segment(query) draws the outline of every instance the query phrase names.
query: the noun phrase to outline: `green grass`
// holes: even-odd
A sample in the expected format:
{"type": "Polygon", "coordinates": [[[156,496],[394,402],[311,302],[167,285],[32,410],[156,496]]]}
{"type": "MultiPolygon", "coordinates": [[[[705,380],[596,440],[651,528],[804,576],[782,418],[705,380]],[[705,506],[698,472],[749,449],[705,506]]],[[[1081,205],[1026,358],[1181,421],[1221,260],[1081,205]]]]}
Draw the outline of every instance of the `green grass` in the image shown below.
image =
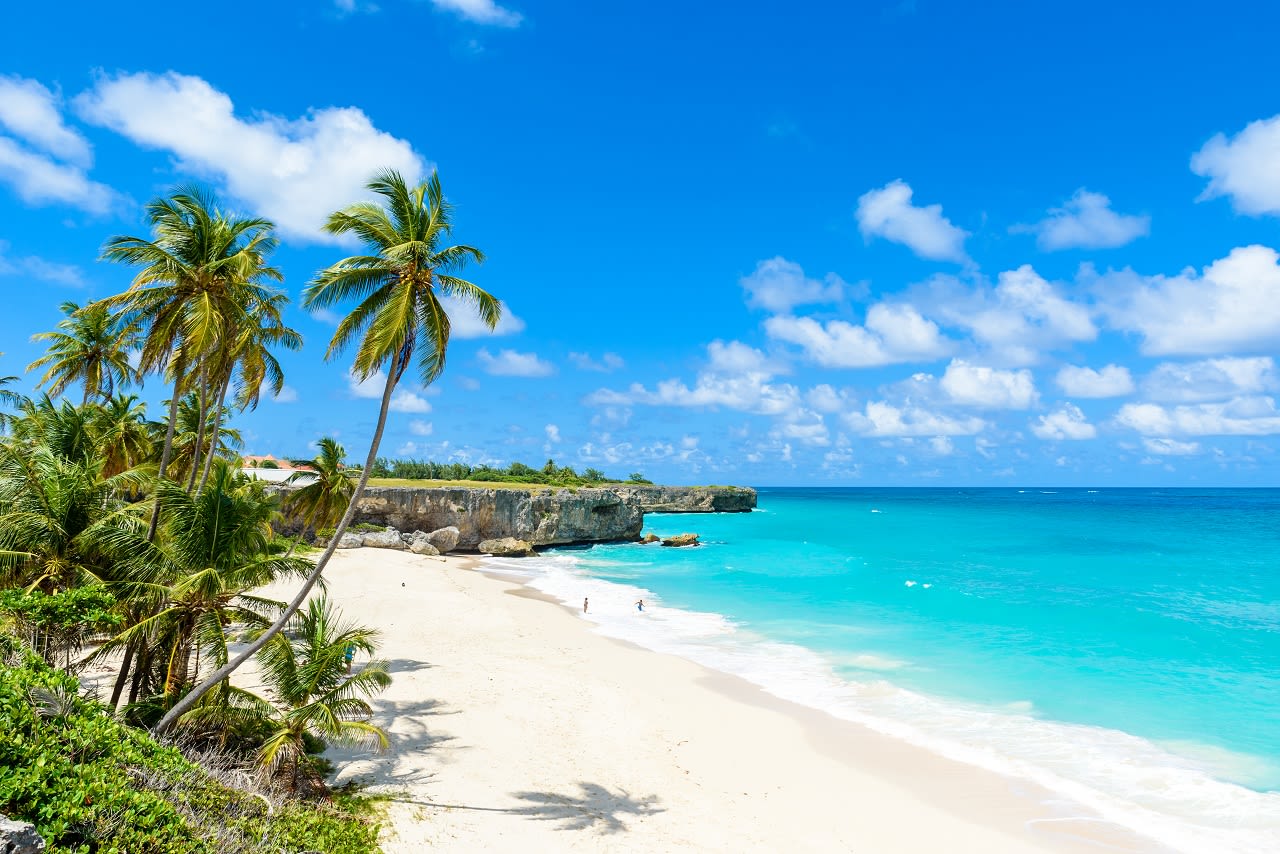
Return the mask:
{"type": "MultiPolygon", "coordinates": [[[[512,489],[533,492],[544,490],[556,490],[567,487],[536,483],[518,483],[494,481],[444,480],[391,478],[370,478],[368,485],[372,487],[433,488],[461,487],[483,489],[512,489]]],[[[575,489],[583,487],[571,487],[575,489]]]]}

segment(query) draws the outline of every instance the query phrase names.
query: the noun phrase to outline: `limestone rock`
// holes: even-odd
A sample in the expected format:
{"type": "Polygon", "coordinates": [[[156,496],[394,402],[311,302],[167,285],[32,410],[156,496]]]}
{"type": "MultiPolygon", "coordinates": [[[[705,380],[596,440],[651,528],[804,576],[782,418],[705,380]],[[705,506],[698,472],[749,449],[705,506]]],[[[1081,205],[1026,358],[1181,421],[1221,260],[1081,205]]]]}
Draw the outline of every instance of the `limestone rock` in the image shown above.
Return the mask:
{"type": "Polygon", "coordinates": [[[345,549],[358,548],[364,545],[364,535],[359,533],[345,532],[339,541],[337,549],[345,549]]]}
{"type": "Polygon", "coordinates": [[[695,533],[684,533],[670,537],[661,540],[661,545],[665,547],[683,547],[699,545],[699,535],[695,533]]]}
{"type": "Polygon", "coordinates": [[[661,538],[652,532],[643,537],[638,542],[642,544],[650,544],[656,542],[660,542],[661,538]]]}
{"type": "Polygon", "coordinates": [[[755,490],[747,487],[718,486],[698,487],[672,487],[668,486],[619,484],[611,488],[626,501],[639,505],[644,512],[750,512],[757,505],[757,494],[755,490]]]}
{"type": "Polygon", "coordinates": [[[421,531],[417,531],[410,535],[406,535],[406,543],[410,551],[415,554],[431,556],[440,554],[439,550],[431,543],[429,534],[421,531]]]}
{"type": "Polygon", "coordinates": [[[519,557],[532,556],[536,554],[531,544],[527,541],[509,537],[481,541],[478,547],[480,552],[495,556],[508,557],[519,557]]]}
{"type": "Polygon", "coordinates": [[[0,816],[0,853],[5,854],[42,854],[46,849],[46,844],[33,825],[28,823],[16,821],[0,816]]]}
{"type": "Polygon", "coordinates": [[[398,549],[404,550],[405,546],[399,531],[393,527],[389,527],[385,531],[364,533],[362,545],[366,547],[398,549]]]}
{"type": "Polygon", "coordinates": [[[457,527],[452,525],[432,531],[427,535],[429,543],[441,554],[445,554],[457,548],[460,540],[461,532],[457,527]]]}

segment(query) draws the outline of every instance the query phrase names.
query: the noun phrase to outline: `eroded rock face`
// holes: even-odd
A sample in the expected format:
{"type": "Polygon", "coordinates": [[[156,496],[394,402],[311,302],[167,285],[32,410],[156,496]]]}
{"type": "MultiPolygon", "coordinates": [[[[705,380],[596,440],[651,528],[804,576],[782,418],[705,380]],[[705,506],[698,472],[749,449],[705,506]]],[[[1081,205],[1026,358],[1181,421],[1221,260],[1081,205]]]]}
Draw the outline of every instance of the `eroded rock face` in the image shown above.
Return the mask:
{"type": "Polygon", "coordinates": [[[636,503],[646,512],[749,512],[756,507],[757,495],[754,489],[747,487],[716,486],[704,487],[680,487],[620,484],[609,488],[629,502],[636,503]]]}
{"type": "Polygon", "coordinates": [[[683,547],[699,545],[699,535],[695,533],[681,533],[661,540],[661,545],[665,547],[683,547]]]}
{"type": "Polygon", "coordinates": [[[605,489],[580,489],[575,492],[543,490],[533,494],[521,489],[434,488],[371,488],[361,497],[357,518],[363,521],[393,526],[398,529],[431,531],[434,538],[442,529],[457,528],[458,538],[450,549],[442,549],[433,539],[432,543],[441,552],[457,549],[475,551],[483,540],[517,538],[538,546],[544,545],[636,539],[641,531],[643,513],[638,505],[625,501],[617,492],[605,489]]]}
{"type": "Polygon", "coordinates": [[[0,854],[42,854],[46,849],[46,843],[38,833],[32,824],[10,820],[0,815],[0,854]]]}
{"type": "Polygon", "coordinates": [[[653,533],[649,533],[638,541],[642,544],[649,544],[659,542],[661,538],[653,533]]]}
{"type": "Polygon", "coordinates": [[[479,552],[500,557],[519,557],[534,556],[536,553],[531,544],[527,541],[511,537],[505,537],[496,539],[486,540],[479,543],[479,552]]]}
{"type": "Polygon", "coordinates": [[[440,554],[445,554],[457,548],[460,538],[460,532],[458,528],[453,526],[449,526],[430,532],[427,536],[430,543],[440,554]]]}

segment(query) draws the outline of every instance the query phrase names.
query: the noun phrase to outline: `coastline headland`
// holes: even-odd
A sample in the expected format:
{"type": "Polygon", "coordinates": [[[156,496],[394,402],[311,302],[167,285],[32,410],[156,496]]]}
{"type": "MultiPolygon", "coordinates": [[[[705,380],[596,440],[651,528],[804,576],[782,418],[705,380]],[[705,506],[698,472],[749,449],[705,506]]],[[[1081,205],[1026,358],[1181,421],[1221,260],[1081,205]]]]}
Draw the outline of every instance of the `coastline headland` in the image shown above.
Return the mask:
{"type": "Polygon", "coordinates": [[[459,529],[458,551],[475,551],[482,541],[511,537],[538,546],[635,540],[641,536],[645,512],[683,513],[750,512],[757,504],[756,490],[747,487],[715,486],[680,487],[622,484],[601,487],[569,489],[548,487],[540,489],[456,487],[373,487],[366,490],[357,507],[356,521],[390,526],[402,531],[431,531],[451,526],[459,529]]]}

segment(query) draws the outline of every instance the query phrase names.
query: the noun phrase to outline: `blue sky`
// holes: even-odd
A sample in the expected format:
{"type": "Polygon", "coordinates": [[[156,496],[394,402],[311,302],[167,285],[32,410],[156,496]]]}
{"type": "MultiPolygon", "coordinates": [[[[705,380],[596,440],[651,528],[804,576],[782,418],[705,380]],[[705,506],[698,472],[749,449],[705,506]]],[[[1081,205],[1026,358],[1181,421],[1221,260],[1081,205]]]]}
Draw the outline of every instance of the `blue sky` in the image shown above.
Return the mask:
{"type": "MultiPolygon", "coordinates": [[[[773,484],[1276,484],[1280,324],[1280,58],[1272,45],[1280,12],[1265,2],[1147,8],[1147,4],[901,3],[816,4],[581,4],[480,0],[319,0],[308,4],[132,4],[128,17],[100,4],[9,8],[0,41],[0,280],[8,309],[0,318],[0,373],[17,374],[40,353],[28,336],[56,325],[59,302],[104,297],[128,286],[130,271],[95,261],[107,236],[144,232],[140,205],[183,180],[207,181],[231,208],[273,218],[284,240],[277,257],[295,301],[314,271],[350,253],[317,233],[327,212],[359,198],[369,174],[386,165],[419,176],[435,166],[456,209],[456,237],[490,256],[467,276],[505,301],[507,318],[494,336],[458,313],[446,374],[431,388],[404,387],[383,440],[385,455],[500,463],[545,460],[674,482],[773,484]]],[[[302,456],[325,433],[362,458],[378,403],[323,354],[334,320],[293,307],[289,316],[308,344],[285,358],[287,393],[238,418],[249,452],[302,456]]],[[[155,406],[166,394],[153,378],[141,393],[155,406]]]]}

